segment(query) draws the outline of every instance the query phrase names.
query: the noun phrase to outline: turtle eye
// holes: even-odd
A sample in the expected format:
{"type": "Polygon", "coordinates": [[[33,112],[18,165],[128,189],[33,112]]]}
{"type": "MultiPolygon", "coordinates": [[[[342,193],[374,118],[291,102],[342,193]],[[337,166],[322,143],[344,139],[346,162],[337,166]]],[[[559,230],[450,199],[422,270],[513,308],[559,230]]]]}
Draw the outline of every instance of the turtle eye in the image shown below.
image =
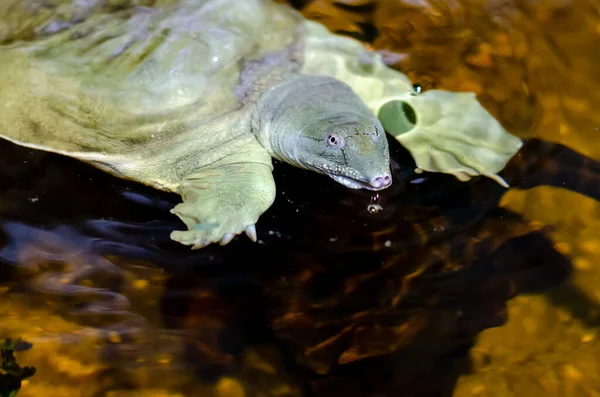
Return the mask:
{"type": "Polygon", "coordinates": [[[339,148],[343,147],[344,143],[343,139],[337,134],[335,133],[330,133],[326,138],[326,142],[328,146],[339,148]]]}

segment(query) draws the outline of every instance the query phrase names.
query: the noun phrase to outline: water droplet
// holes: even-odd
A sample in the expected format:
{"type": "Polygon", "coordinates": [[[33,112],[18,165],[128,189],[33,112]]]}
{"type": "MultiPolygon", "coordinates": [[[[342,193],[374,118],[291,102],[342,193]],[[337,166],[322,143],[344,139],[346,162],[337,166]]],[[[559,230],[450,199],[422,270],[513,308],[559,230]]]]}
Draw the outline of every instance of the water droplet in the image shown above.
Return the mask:
{"type": "Polygon", "coordinates": [[[372,214],[374,214],[378,213],[383,209],[381,205],[377,204],[369,204],[367,207],[367,211],[372,214]]]}

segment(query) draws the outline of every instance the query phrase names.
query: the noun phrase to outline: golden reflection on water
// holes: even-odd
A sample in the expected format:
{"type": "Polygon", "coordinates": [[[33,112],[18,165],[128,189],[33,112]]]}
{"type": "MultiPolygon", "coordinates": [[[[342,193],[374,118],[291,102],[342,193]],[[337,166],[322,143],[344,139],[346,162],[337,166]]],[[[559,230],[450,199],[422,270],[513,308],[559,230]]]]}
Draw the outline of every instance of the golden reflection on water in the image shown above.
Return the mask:
{"type": "MultiPolygon", "coordinates": [[[[255,347],[243,353],[239,379],[253,379],[259,390],[246,390],[238,378],[228,376],[199,383],[191,369],[177,360],[191,345],[201,361],[230,365],[231,354],[219,350],[218,334],[233,315],[209,285],[194,290],[193,306],[184,310],[180,332],[152,331],[165,325],[159,301],[170,278],[150,260],[144,263],[90,253],[89,246],[68,237],[56,239],[61,233],[32,237],[33,231],[23,231],[32,241],[19,245],[15,257],[19,264],[17,279],[46,288],[35,293],[0,287],[0,317],[0,335],[20,336],[34,343],[34,349],[17,355],[21,365],[35,365],[38,371],[35,377],[25,382],[19,397],[46,396],[217,396],[222,397],[267,396],[297,396],[301,394],[269,347],[255,347]],[[75,313],[66,314],[58,309],[66,304],[72,307],[84,302],[110,318],[108,329],[75,313]],[[122,361],[127,373],[120,390],[112,390],[112,382],[120,377],[108,364],[122,361]],[[63,286],[72,284],[87,287],[83,294],[73,291],[65,296],[63,286]],[[192,332],[200,323],[206,333],[200,338],[192,332]],[[56,265],[56,257],[66,264],[56,265]],[[108,334],[109,348],[103,343],[108,334]],[[172,391],[177,387],[186,393],[172,391]]],[[[512,132],[524,137],[535,136],[561,143],[600,160],[600,112],[596,110],[600,99],[600,3],[589,1],[420,1],[317,0],[299,5],[306,16],[321,21],[334,30],[369,38],[373,30],[364,26],[374,25],[380,33],[369,45],[383,52],[389,62],[425,88],[476,91],[482,103],[512,132]]],[[[558,251],[574,259],[575,272],[570,285],[557,288],[544,295],[521,295],[508,302],[508,323],[482,332],[470,353],[473,359],[472,373],[459,377],[454,396],[598,396],[600,388],[600,346],[597,331],[600,324],[600,205],[590,198],[556,188],[543,187],[525,191],[512,190],[503,198],[502,205],[525,216],[532,230],[542,225],[556,225],[550,234],[558,251]]],[[[300,280],[311,272],[296,275],[300,280]]]]}

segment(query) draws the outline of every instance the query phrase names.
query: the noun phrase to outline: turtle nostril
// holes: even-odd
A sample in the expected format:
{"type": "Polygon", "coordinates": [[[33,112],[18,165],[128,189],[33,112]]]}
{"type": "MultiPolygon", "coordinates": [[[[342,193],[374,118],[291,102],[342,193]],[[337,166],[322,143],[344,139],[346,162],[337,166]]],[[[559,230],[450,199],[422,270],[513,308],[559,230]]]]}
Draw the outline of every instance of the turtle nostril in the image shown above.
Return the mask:
{"type": "Polygon", "coordinates": [[[391,178],[388,174],[384,176],[380,176],[376,177],[371,180],[371,185],[376,188],[386,187],[390,185],[391,183],[391,178]]]}

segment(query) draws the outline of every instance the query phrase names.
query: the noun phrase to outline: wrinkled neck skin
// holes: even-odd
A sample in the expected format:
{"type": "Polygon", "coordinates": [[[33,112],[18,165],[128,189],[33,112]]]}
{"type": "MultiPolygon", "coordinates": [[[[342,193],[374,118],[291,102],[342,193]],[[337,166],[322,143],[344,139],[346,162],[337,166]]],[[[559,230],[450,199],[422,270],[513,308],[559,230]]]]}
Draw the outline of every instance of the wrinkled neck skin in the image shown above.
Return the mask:
{"type": "Polygon", "coordinates": [[[295,75],[267,91],[259,100],[253,113],[252,128],[259,141],[269,152],[273,158],[301,168],[319,171],[313,168],[296,144],[304,129],[330,117],[327,107],[322,107],[320,93],[329,88],[335,90],[336,86],[330,83],[329,79],[315,79],[299,75],[295,75]]]}
{"type": "Polygon", "coordinates": [[[338,182],[350,188],[364,188],[372,190],[380,190],[389,186],[391,179],[389,160],[389,150],[384,130],[379,121],[347,84],[330,77],[294,75],[268,90],[260,98],[253,109],[252,128],[259,141],[274,158],[298,167],[330,176],[338,182]]]}

